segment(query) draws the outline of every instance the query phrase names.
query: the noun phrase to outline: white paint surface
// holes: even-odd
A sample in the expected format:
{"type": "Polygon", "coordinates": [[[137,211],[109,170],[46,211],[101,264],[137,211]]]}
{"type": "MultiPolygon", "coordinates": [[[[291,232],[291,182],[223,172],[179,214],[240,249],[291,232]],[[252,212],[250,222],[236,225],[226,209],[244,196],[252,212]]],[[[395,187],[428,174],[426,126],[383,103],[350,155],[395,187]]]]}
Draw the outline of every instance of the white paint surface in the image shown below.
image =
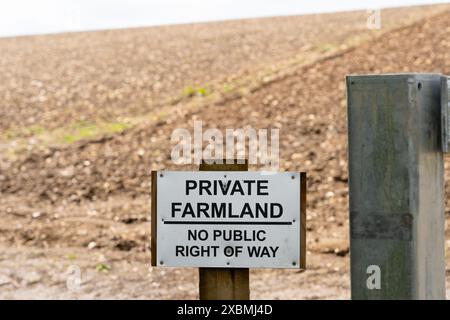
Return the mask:
{"type": "Polygon", "coordinates": [[[257,268],[298,268],[300,261],[300,174],[286,172],[268,175],[257,172],[167,172],[158,172],[157,189],[157,264],[166,266],[183,267],[234,267],[257,268]],[[197,203],[232,203],[233,213],[238,215],[246,202],[253,208],[258,203],[279,203],[283,208],[283,214],[277,218],[269,218],[263,217],[253,218],[247,215],[243,218],[186,217],[182,217],[180,212],[172,213],[172,206],[173,202],[181,202],[183,208],[186,203],[190,203],[195,207],[197,203]],[[267,180],[267,195],[246,194],[224,195],[219,192],[217,195],[201,195],[193,190],[186,196],[186,180],[214,180],[231,181],[232,186],[236,180],[267,180]],[[263,230],[265,234],[265,241],[225,241],[220,237],[214,241],[212,237],[214,230],[222,231],[239,230],[243,233],[251,234],[255,231],[263,230]],[[214,258],[212,248],[209,256],[190,257],[182,256],[176,256],[176,246],[204,246],[218,246],[217,254],[214,258]],[[275,256],[251,258],[247,251],[254,246],[272,248],[278,247],[275,256]],[[206,230],[209,237],[205,240],[188,240],[188,230],[206,230]],[[243,252],[236,257],[226,257],[224,251],[227,246],[235,247],[242,246],[243,252]],[[213,224],[173,224],[174,222],[193,223],[200,222],[213,224]],[[226,224],[237,222],[242,224],[226,224]]]}

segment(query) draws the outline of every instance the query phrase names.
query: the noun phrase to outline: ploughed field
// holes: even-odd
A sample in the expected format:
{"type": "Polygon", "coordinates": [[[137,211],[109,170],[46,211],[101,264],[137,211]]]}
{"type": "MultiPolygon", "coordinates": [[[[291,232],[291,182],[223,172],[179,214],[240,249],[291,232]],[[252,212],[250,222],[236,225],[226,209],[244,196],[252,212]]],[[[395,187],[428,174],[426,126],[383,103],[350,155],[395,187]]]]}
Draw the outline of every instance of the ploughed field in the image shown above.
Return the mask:
{"type": "MultiPolygon", "coordinates": [[[[247,20],[215,23],[0,39],[0,298],[197,298],[197,277],[196,269],[150,268],[150,171],[162,169],[185,170],[197,167],[175,165],[170,161],[172,131],[177,127],[193,131],[193,121],[201,119],[204,128],[280,128],[280,170],[308,172],[307,221],[307,270],[252,270],[251,275],[251,298],[284,299],[349,298],[348,211],[345,75],[352,73],[435,72],[450,74],[450,5],[383,10],[381,30],[367,30],[365,12],[247,20]],[[79,270],[82,282],[79,290],[71,286],[79,270]]],[[[447,200],[446,218],[449,222],[450,204],[447,200]]],[[[450,287],[450,266],[448,270],[447,291],[450,287]]],[[[447,247],[447,267],[450,258],[447,247]]]]}

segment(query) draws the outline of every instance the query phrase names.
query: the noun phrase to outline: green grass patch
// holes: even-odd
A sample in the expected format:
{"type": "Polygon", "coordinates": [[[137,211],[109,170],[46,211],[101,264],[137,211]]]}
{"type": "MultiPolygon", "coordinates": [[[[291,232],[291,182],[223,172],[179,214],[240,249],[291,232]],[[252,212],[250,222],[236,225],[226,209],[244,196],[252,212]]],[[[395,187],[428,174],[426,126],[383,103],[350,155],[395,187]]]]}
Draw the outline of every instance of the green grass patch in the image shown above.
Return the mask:
{"type": "Polygon", "coordinates": [[[82,124],[78,123],[70,128],[68,129],[61,129],[64,133],[62,139],[64,143],[73,143],[82,140],[87,139],[91,139],[105,134],[109,134],[118,133],[123,131],[131,125],[124,123],[120,122],[116,122],[100,124],[91,124],[83,122],[82,124]]]}
{"type": "Polygon", "coordinates": [[[339,47],[335,45],[330,43],[326,43],[318,46],[318,50],[323,53],[329,52],[334,50],[338,48],[339,47]]]}
{"type": "Polygon", "coordinates": [[[18,138],[23,137],[29,137],[37,135],[39,135],[45,132],[45,128],[36,125],[36,126],[25,127],[19,128],[12,128],[7,130],[2,134],[2,138],[9,140],[18,138]]]}
{"type": "Polygon", "coordinates": [[[183,96],[188,97],[199,96],[204,97],[210,94],[209,90],[205,87],[200,87],[196,88],[191,86],[188,86],[183,89],[183,96]]]}
{"type": "Polygon", "coordinates": [[[100,263],[96,265],[96,271],[101,272],[109,272],[111,270],[111,266],[107,264],[101,263],[100,263]]]}
{"type": "Polygon", "coordinates": [[[201,96],[204,97],[202,96],[207,96],[209,93],[207,89],[203,87],[201,87],[197,89],[197,95],[201,96]]]}
{"type": "Polygon", "coordinates": [[[110,123],[106,124],[105,129],[106,129],[105,131],[109,133],[116,133],[121,132],[127,129],[130,125],[125,123],[117,122],[113,122],[115,123],[110,123]]]}
{"type": "Polygon", "coordinates": [[[224,84],[222,89],[223,93],[228,93],[233,91],[234,89],[234,87],[232,85],[228,84],[224,84]]]}
{"type": "Polygon", "coordinates": [[[196,93],[196,91],[192,86],[188,86],[183,89],[183,95],[187,97],[191,97],[195,95],[196,93]]]}
{"type": "Polygon", "coordinates": [[[68,254],[67,256],[66,254],[66,258],[70,261],[72,261],[76,260],[77,256],[76,258],[76,255],[72,254],[68,254]]]}

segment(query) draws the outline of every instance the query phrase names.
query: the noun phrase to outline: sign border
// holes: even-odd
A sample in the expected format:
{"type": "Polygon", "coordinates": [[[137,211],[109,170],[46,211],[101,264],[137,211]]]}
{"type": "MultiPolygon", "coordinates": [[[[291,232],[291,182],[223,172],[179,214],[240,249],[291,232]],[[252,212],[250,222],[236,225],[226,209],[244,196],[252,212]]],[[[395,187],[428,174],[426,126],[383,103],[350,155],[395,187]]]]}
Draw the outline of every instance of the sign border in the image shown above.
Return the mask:
{"type": "MultiPolygon", "coordinates": [[[[307,183],[307,176],[306,172],[299,172],[300,176],[300,245],[300,262],[299,269],[306,269],[306,205],[307,183]]],[[[159,173],[165,171],[153,171],[152,169],[151,174],[151,266],[157,266],[157,177],[159,173]]]]}
{"type": "Polygon", "coordinates": [[[306,205],[307,183],[307,176],[306,172],[300,172],[300,229],[300,269],[306,269],[306,205]]]}
{"type": "Polygon", "coordinates": [[[158,171],[151,171],[151,266],[157,266],[157,177],[158,171]]]}

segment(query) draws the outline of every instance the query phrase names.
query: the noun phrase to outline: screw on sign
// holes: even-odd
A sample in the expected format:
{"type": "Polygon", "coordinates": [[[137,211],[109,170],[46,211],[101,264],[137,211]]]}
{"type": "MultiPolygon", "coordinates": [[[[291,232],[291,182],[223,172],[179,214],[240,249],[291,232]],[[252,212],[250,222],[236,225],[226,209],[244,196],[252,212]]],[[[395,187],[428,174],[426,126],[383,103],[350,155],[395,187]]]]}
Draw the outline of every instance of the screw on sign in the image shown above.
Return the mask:
{"type": "Polygon", "coordinates": [[[221,165],[202,165],[201,169],[214,169],[214,171],[184,172],[167,171],[152,173],[152,264],[161,266],[161,260],[166,267],[200,267],[200,299],[249,299],[248,268],[305,268],[305,219],[306,183],[305,174],[289,172],[275,173],[267,175],[260,172],[246,172],[247,164],[221,165]],[[224,169],[229,172],[223,174],[224,169]]]}

